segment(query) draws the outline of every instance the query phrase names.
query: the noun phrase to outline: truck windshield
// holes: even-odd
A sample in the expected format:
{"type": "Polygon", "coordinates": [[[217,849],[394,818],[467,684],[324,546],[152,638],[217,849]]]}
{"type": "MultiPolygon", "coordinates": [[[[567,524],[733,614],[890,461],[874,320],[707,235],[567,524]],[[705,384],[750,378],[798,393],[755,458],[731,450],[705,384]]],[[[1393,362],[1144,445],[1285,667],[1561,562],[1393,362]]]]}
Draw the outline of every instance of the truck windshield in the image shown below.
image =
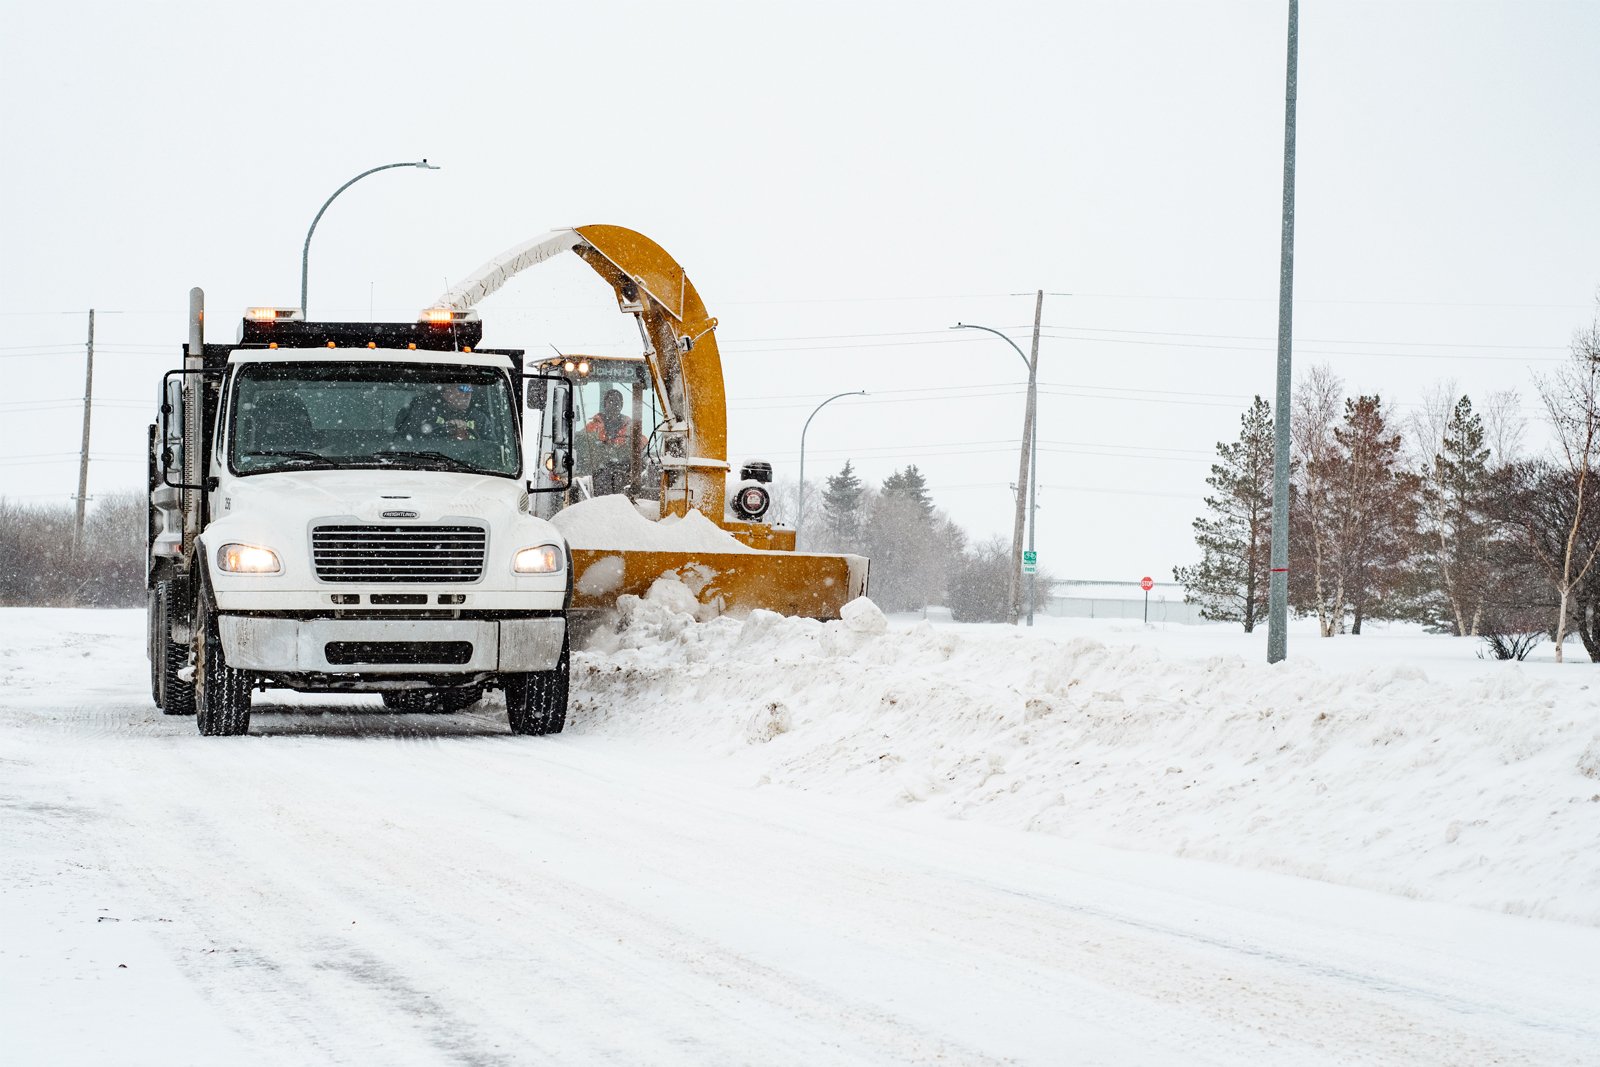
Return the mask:
{"type": "Polygon", "coordinates": [[[427,366],[399,363],[284,363],[244,364],[237,373],[233,391],[230,450],[232,470],[241,475],[300,469],[409,467],[514,476],[520,474],[520,455],[510,384],[504,372],[490,367],[427,366]]]}

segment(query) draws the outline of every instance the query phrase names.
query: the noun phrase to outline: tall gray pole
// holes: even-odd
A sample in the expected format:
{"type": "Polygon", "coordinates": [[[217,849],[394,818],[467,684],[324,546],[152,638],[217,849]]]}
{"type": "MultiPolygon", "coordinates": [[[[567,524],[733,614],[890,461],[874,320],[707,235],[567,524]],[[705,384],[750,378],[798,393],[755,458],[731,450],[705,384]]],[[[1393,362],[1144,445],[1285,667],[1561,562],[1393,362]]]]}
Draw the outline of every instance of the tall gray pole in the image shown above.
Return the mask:
{"type": "Polygon", "coordinates": [[[1286,105],[1282,207],[1279,316],[1275,422],[1274,426],[1275,456],[1269,604],[1268,663],[1276,663],[1287,658],[1287,608],[1292,312],[1295,164],[1295,128],[1297,84],[1298,0],[1290,0],[1289,11],[1286,74],[1286,105]]]}
{"type": "MultiPolygon", "coordinates": [[[[1041,289],[1036,294],[1036,308],[1033,332],[1028,387],[1028,408],[1026,418],[1026,432],[1030,443],[1029,484],[1029,511],[1028,552],[1035,552],[1037,497],[1037,420],[1036,416],[1037,380],[1037,367],[1042,316],[1042,302],[1044,293],[1041,289]]],[[[1036,573],[1029,572],[1028,577],[1028,594],[1027,625],[1032,628],[1034,621],[1036,573]]]]}
{"type": "Polygon", "coordinates": [[[85,515],[91,424],[95,313],[91,308],[88,314],[88,327],[86,349],[86,373],[83,403],[82,435],[80,450],[80,464],[77,494],[74,547],[75,551],[81,551],[85,515]]]}
{"type": "Polygon", "coordinates": [[[331,203],[345,190],[363,178],[380,171],[401,167],[414,167],[420,169],[437,170],[441,168],[430,164],[425,158],[416,162],[392,163],[373,168],[363,172],[341,185],[324,203],[315,216],[307,233],[303,247],[300,304],[301,313],[306,315],[309,246],[312,236],[321,218],[331,203]]]}
{"type": "MultiPolygon", "coordinates": [[[[1030,470],[1034,472],[1034,490],[1036,486],[1037,431],[1034,419],[1039,322],[1042,311],[1042,290],[1036,295],[1036,316],[1032,359],[1007,335],[994,328],[973,324],[957,323],[950,329],[976,329],[988,332],[1006,341],[1018,355],[1030,374],[1022,443],[1021,469],[1017,486],[1017,504],[1014,525],[1012,568],[1008,581],[1008,606],[1011,624],[1016,625],[1020,611],[1020,577],[1023,523],[1027,505],[1030,470]]],[[[1032,550],[1033,528],[1037,526],[1035,513],[1029,535],[1029,549],[1032,550]]]]}
{"type": "Polygon", "coordinates": [[[799,496],[795,526],[796,538],[796,546],[798,549],[803,521],[805,497],[805,482],[804,477],[806,437],[811,421],[822,408],[841,397],[855,395],[867,395],[865,390],[837,394],[821,402],[808,417],[803,427],[801,442],[799,469],[799,496]]]}

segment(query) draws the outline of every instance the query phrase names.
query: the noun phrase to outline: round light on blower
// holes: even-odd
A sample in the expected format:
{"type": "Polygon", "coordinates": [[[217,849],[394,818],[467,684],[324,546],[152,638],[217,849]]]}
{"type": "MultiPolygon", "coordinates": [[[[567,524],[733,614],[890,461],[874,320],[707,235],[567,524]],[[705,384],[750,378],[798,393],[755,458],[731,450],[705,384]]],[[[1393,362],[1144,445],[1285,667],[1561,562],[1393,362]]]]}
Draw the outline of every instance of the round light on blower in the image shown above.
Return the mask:
{"type": "Polygon", "coordinates": [[[748,484],[739,488],[733,496],[732,508],[740,518],[750,521],[759,520],[769,509],[771,502],[769,492],[760,484],[748,484]]]}

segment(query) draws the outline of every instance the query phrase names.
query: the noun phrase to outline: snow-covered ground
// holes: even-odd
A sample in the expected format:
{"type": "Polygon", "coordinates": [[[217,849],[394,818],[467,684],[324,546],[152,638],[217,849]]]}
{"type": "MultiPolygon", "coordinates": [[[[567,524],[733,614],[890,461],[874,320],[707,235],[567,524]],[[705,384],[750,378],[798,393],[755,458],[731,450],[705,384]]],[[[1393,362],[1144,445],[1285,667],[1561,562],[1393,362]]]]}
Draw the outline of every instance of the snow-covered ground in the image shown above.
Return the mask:
{"type": "Polygon", "coordinates": [[[7,1063],[993,1063],[1594,1063],[1600,1049],[1600,667],[1478,661],[1474,645],[1396,628],[1324,641],[1296,632],[1288,664],[1265,665],[1262,633],[1042,618],[1034,632],[882,617],[865,607],[841,624],[766,616],[698,624],[669,610],[670,600],[633,605],[628,627],[577,656],[569,730],[557,738],[511,738],[495,701],[457,716],[387,715],[374,699],[260,695],[251,738],[209,739],[149,706],[140,612],[0,610],[0,1024],[7,1063]]]}
{"type": "Polygon", "coordinates": [[[754,780],[853,795],[885,807],[904,806],[1119,847],[1268,868],[1387,892],[1600,926],[1600,667],[1586,661],[1509,663],[1477,659],[1478,642],[1436,637],[1409,626],[1329,639],[1295,633],[1290,661],[1272,668],[1265,663],[1265,635],[1222,626],[1153,628],[1131,623],[1039,618],[1035,631],[902,620],[888,633],[767,615],[700,625],[642,603],[609,654],[583,659],[579,703],[590,729],[675,742],[691,738],[754,780]]]}

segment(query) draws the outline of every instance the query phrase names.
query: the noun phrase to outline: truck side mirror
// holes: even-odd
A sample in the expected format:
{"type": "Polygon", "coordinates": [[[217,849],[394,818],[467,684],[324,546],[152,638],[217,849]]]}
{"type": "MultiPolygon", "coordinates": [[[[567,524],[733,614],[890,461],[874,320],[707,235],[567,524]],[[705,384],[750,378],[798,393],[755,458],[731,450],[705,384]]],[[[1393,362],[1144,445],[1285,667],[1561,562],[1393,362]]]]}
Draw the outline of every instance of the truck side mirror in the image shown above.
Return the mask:
{"type": "Polygon", "coordinates": [[[565,492],[572,487],[573,475],[574,412],[572,391],[566,379],[558,374],[527,375],[527,390],[529,406],[541,409],[541,427],[550,429],[549,442],[541,440],[534,477],[529,481],[529,492],[534,493],[565,492]]]}
{"type": "Polygon", "coordinates": [[[185,408],[183,397],[183,381],[185,375],[193,372],[173,369],[164,375],[161,392],[160,417],[155,443],[155,464],[161,484],[178,489],[202,487],[185,485],[183,481],[185,436],[184,432],[185,408]]]}
{"type": "Polygon", "coordinates": [[[163,480],[175,471],[181,479],[182,463],[182,435],[183,413],[180,382],[168,376],[163,382],[159,407],[159,430],[153,443],[158,469],[163,480]]]}

